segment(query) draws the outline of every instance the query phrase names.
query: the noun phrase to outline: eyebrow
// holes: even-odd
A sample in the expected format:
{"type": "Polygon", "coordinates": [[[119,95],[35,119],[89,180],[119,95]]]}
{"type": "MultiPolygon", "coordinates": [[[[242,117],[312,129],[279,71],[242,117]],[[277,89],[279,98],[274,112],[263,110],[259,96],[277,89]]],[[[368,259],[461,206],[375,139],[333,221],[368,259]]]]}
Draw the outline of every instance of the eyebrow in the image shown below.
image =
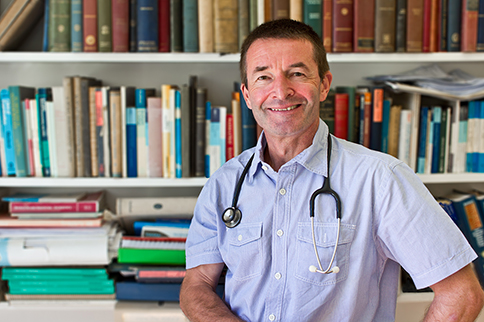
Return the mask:
{"type": "MultiPolygon", "coordinates": [[[[291,68],[302,68],[309,69],[307,65],[305,63],[301,62],[297,62],[289,66],[291,68]]],[[[254,68],[254,72],[260,72],[268,69],[270,67],[266,66],[258,66],[254,68]]]]}

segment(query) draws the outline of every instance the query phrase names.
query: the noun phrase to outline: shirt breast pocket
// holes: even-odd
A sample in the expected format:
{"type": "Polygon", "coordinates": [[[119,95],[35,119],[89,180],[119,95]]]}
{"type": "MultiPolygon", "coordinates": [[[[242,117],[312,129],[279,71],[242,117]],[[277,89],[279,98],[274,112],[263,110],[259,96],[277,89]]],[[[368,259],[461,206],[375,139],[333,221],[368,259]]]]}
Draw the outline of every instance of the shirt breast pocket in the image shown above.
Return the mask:
{"type": "Polygon", "coordinates": [[[234,228],[228,229],[227,235],[227,239],[229,247],[224,259],[225,263],[229,270],[228,274],[232,274],[232,278],[236,280],[246,280],[261,275],[262,271],[262,243],[261,239],[262,235],[262,223],[251,223],[249,224],[241,224],[234,228]]]}
{"type": "MultiPolygon", "coordinates": [[[[298,226],[296,251],[297,255],[297,266],[295,274],[296,278],[312,284],[322,286],[335,284],[346,279],[348,274],[349,255],[351,244],[353,240],[355,229],[354,225],[341,224],[339,240],[335,258],[333,263],[333,267],[337,266],[340,270],[338,273],[324,274],[309,271],[309,266],[314,265],[319,269],[314,249],[310,222],[300,222],[298,226]]],[[[327,269],[332,257],[336,242],[337,230],[337,223],[315,223],[315,234],[316,246],[323,270],[327,269]]]]}

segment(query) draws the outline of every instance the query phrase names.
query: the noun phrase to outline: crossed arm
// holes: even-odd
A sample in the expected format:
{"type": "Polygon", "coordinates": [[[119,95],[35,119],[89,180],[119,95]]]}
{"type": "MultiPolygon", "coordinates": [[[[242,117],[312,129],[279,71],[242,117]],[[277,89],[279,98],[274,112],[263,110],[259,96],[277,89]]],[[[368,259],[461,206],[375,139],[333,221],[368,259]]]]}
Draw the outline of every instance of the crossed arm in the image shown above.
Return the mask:
{"type": "Polygon", "coordinates": [[[423,322],[444,321],[459,321],[457,322],[475,321],[481,310],[484,304],[484,293],[477,279],[471,266],[469,265],[430,287],[434,292],[434,299],[429,308],[423,322]]]}
{"type": "Polygon", "coordinates": [[[184,313],[190,321],[196,322],[209,321],[227,322],[234,321],[243,321],[235,316],[219,296],[215,292],[224,264],[220,263],[218,264],[211,264],[203,265],[187,270],[180,292],[180,306],[184,313]]]}

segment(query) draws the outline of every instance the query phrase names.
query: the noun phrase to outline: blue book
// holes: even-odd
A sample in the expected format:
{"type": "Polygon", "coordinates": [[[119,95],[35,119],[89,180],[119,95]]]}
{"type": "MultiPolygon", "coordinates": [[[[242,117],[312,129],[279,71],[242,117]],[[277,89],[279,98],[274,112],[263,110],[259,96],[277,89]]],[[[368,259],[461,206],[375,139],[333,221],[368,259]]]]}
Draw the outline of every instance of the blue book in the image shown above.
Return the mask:
{"type": "Polygon", "coordinates": [[[39,144],[40,150],[40,156],[42,167],[43,177],[50,177],[51,175],[50,163],[49,148],[48,136],[47,127],[47,119],[46,102],[49,97],[49,90],[46,88],[39,88],[36,97],[38,113],[39,144]]]}
{"type": "MultiPolygon", "coordinates": [[[[483,147],[482,136],[482,132],[481,134],[481,142],[479,151],[478,162],[477,172],[482,173],[484,173],[484,151],[482,147],[483,147]]],[[[484,101],[480,101],[480,120],[482,120],[484,119],[484,101]]],[[[481,131],[484,131],[484,129],[481,127],[480,126],[481,131]]],[[[480,121],[482,122],[479,124],[483,124],[484,121],[480,121]]]]}
{"type": "Polygon", "coordinates": [[[177,90],[175,93],[175,178],[182,178],[182,142],[181,119],[181,93],[177,90]]]}
{"type": "Polygon", "coordinates": [[[14,175],[16,174],[15,158],[15,154],[13,138],[12,131],[12,120],[10,100],[10,95],[8,89],[2,89],[0,93],[1,102],[2,110],[1,109],[2,117],[2,135],[4,139],[4,143],[6,160],[6,172],[7,176],[14,175]]]}
{"type": "Polygon", "coordinates": [[[137,0],[137,51],[140,52],[158,52],[159,48],[158,25],[158,0],[137,0]]]}
{"type": "Polygon", "coordinates": [[[484,0],[479,0],[478,11],[478,29],[477,44],[476,51],[480,52],[484,52],[484,0]]]}
{"type": "Polygon", "coordinates": [[[28,155],[26,143],[26,134],[24,109],[23,104],[24,99],[28,98],[31,99],[35,98],[35,88],[19,86],[9,86],[9,88],[12,118],[12,133],[15,153],[16,171],[17,177],[24,177],[29,175],[28,166],[28,155]]]}
{"type": "Polygon", "coordinates": [[[420,122],[419,135],[419,145],[417,159],[417,173],[423,174],[425,170],[425,160],[426,156],[427,138],[428,122],[429,112],[429,107],[422,107],[421,110],[420,122]]]}
{"type": "Polygon", "coordinates": [[[476,133],[475,128],[476,130],[476,124],[478,121],[478,116],[481,112],[476,112],[477,108],[476,107],[476,101],[468,101],[468,134],[467,138],[468,140],[467,146],[468,146],[466,154],[466,172],[474,172],[474,168],[475,154],[477,154],[478,148],[475,144],[476,141],[475,137],[476,133]]]}
{"type": "Polygon", "coordinates": [[[136,119],[137,115],[135,106],[128,106],[126,109],[126,140],[127,162],[127,177],[137,177],[137,138],[136,127],[137,121],[136,119]]]}
{"type": "Polygon", "coordinates": [[[71,3],[71,52],[83,52],[83,13],[82,6],[83,4],[82,0],[72,0],[71,3]]]}
{"type": "Polygon", "coordinates": [[[251,110],[247,106],[243,94],[241,90],[239,90],[240,94],[241,113],[242,127],[242,151],[254,147],[257,143],[257,125],[251,110]]]}
{"type": "Polygon", "coordinates": [[[457,52],[461,50],[461,20],[462,4],[461,0],[448,0],[448,11],[447,40],[447,51],[452,52],[457,52]]]}
{"type": "Polygon", "coordinates": [[[206,140],[207,144],[206,144],[205,165],[205,177],[209,178],[210,174],[210,139],[211,119],[211,102],[207,101],[206,104],[206,140]]]}
{"type": "Polygon", "coordinates": [[[142,234],[143,227],[160,227],[165,228],[176,229],[177,236],[167,236],[170,237],[186,237],[190,224],[190,220],[159,220],[155,222],[135,221],[133,224],[134,234],[137,236],[141,236],[142,234]]]}
{"type": "Polygon", "coordinates": [[[433,133],[432,137],[433,141],[432,148],[431,173],[439,173],[440,147],[440,143],[442,115],[442,108],[438,106],[432,108],[432,127],[433,133]]]}
{"type": "Polygon", "coordinates": [[[198,11],[197,0],[183,0],[183,52],[199,52],[198,29],[198,11]]]}
{"type": "Polygon", "coordinates": [[[49,51],[49,22],[50,8],[50,4],[49,6],[50,1],[45,1],[44,12],[44,17],[43,34],[42,51],[47,52],[49,51]]]}
{"type": "Polygon", "coordinates": [[[383,102],[382,127],[382,137],[381,148],[381,152],[386,153],[388,153],[388,144],[389,128],[390,116],[391,100],[386,98],[383,102]]]}

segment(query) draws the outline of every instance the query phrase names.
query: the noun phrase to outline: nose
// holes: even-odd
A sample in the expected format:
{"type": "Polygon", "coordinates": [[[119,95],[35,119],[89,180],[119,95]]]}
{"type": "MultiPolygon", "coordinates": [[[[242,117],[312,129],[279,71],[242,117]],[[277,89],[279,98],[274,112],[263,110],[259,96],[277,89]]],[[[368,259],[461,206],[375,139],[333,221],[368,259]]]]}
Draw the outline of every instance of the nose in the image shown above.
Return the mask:
{"type": "Polygon", "coordinates": [[[280,76],[275,78],[273,82],[273,88],[272,95],[274,99],[278,99],[283,100],[293,95],[294,95],[294,90],[292,85],[290,81],[287,77],[283,76],[280,76]]]}

